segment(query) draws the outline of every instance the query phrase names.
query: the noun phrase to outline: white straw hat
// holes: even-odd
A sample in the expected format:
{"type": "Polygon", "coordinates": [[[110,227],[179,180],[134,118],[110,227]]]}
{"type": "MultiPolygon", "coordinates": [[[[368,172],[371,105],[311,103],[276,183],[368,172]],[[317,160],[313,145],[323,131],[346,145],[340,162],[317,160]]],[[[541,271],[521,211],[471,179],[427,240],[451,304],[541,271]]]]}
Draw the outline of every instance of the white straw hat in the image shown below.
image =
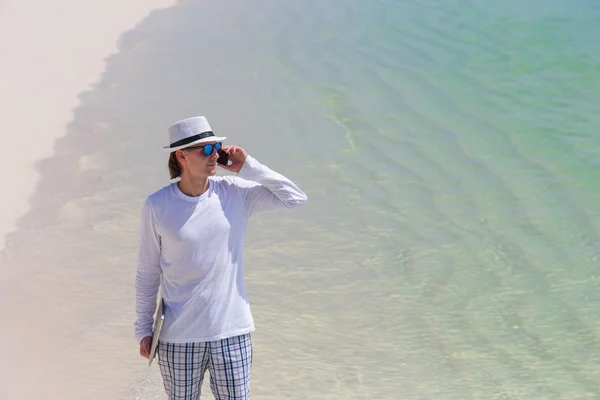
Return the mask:
{"type": "Polygon", "coordinates": [[[225,140],[227,138],[215,136],[207,120],[204,116],[197,116],[180,120],[176,122],[169,127],[169,135],[170,145],[162,147],[168,152],[171,152],[188,147],[208,142],[217,142],[225,140]]]}

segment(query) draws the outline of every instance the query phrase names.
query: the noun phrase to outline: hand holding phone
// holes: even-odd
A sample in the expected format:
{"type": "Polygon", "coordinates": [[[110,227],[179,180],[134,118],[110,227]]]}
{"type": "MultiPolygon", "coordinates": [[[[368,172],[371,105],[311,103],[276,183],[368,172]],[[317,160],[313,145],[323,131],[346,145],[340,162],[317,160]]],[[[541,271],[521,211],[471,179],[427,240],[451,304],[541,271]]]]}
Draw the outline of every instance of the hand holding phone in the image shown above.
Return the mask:
{"type": "Polygon", "coordinates": [[[227,154],[223,156],[220,155],[218,162],[222,168],[234,173],[239,173],[246,160],[247,154],[244,149],[238,146],[230,145],[222,147],[222,151],[227,154]],[[225,162],[227,164],[223,164],[221,161],[225,162]],[[223,157],[223,159],[220,158],[223,157]],[[228,163],[231,162],[231,164],[228,163]]]}
{"type": "Polygon", "coordinates": [[[216,162],[222,165],[228,165],[229,155],[228,153],[223,150],[218,151],[219,157],[216,162]]]}

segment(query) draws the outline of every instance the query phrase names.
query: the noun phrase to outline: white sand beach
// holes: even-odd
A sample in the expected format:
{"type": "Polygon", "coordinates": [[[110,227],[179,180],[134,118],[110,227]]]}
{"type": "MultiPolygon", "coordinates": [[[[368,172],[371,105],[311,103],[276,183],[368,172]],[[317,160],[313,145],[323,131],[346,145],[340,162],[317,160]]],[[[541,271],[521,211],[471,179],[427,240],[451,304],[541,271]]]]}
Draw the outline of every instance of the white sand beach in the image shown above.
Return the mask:
{"type": "MultiPolygon", "coordinates": [[[[52,154],[55,140],[65,134],[66,126],[73,118],[72,110],[79,104],[78,95],[92,87],[102,74],[107,57],[117,52],[121,34],[132,29],[154,10],[172,6],[174,0],[138,0],[90,2],[67,0],[52,2],[41,0],[28,1],[0,0],[0,48],[2,60],[0,64],[0,108],[2,115],[4,145],[0,147],[0,179],[4,185],[0,214],[0,247],[3,251],[1,269],[5,285],[10,285],[10,269],[4,261],[11,256],[11,243],[5,243],[5,236],[15,229],[16,222],[29,209],[29,201],[39,180],[36,162],[52,154]]],[[[43,313],[36,302],[42,300],[44,296],[26,299],[27,293],[19,293],[18,285],[13,291],[2,291],[3,309],[16,299],[23,299],[22,315],[10,312],[3,315],[1,340],[6,351],[0,364],[0,399],[19,400],[50,398],[75,399],[83,382],[73,381],[61,392],[58,386],[49,391],[48,382],[56,381],[57,353],[50,348],[40,352],[41,342],[51,348],[53,337],[38,329],[42,320],[51,325],[53,317],[43,313]]],[[[97,381],[98,386],[103,386],[102,376],[89,377],[97,381]]],[[[95,349],[93,357],[98,357],[103,349],[95,349]]]]}
{"type": "Polygon", "coordinates": [[[97,81],[105,67],[105,59],[117,51],[117,46],[121,33],[130,30],[153,10],[173,5],[175,0],[138,0],[91,2],[68,0],[53,2],[38,0],[23,2],[13,0],[0,1],[0,47],[2,55],[0,66],[0,109],[2,113],[4,146],[0,147],[0,178],[8,195],[3,197],[0,209],[0,249],[4,247],[4,236],[15,228],[15,221],[28,209],[28,198],[34,189],[38,176],[34,168],[35,162],[52,154],[54,140],[64,134],[66,124],[72,119],[72,111],[78,104],[78,94],[88,89],[97,81]]]}

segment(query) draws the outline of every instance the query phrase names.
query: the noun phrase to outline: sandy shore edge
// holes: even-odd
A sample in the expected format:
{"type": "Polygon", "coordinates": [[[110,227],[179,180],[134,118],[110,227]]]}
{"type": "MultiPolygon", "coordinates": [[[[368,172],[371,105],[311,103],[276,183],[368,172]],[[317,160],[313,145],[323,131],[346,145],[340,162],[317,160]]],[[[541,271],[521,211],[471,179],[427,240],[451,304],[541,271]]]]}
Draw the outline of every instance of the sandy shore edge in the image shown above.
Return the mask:
{"type": "Polygon", "coordinates": [[[66,126],[73,118],[72,110],[78,106],[78,94],[91,88],[101,75],[108,57],[118,51],[119,38],[122,33],[132,29],[153,11],[175,5],[176,0],[109,0],[101,2],[82,2],[74,0],[19,2],[15,0],[0,2],[0,49],[3,61],[0,65],[0,107],[2,111],[4,145],[0,147],[0,179],[4,185],[4,194],[0,209],[0,251],[7,249],[6,235],[15,229],[17,221],[29,209],[29,198],[33,193],[39,177],[35,169],[36,161],[52,155],[54,141],[64,135],[66,126]]]}

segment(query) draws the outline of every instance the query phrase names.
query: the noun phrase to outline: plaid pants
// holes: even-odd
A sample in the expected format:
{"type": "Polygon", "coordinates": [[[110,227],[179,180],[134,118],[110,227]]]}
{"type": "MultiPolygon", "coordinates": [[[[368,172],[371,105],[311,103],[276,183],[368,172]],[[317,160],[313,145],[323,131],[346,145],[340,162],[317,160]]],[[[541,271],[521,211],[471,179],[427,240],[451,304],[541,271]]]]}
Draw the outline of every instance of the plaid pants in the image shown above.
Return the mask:
{"type": "Polygon", "coordinates": [[[250,382],[252,358],[252,349],[250,333],[213,342],[181,343],[170,343],[159,341],[158,348],[158,361],[165,389],[169,400],[200,400],[201,388],[205,372],[208,368],[210,375],[210,387],[216,400],[248,400],[250,396],[250,382]]]}

